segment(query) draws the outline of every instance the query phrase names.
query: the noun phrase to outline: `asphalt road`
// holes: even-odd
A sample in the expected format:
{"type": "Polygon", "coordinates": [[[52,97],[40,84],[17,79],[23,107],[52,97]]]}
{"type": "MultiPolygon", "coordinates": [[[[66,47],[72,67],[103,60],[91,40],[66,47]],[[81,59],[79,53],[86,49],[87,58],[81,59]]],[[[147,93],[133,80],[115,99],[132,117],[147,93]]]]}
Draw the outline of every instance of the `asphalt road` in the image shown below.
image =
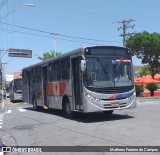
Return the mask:
{"type": "MultiPolygon", "coordinates": [[[[33,111],[31,104],[21,103],[12,103],[8,100],[4,101],[3,107],[0,111],[0,135],[1,139],[5,144],[7,146],[160,146],[160,104],[160,98],[153,99],[143,98],[138,98],[137,101],[137,108],[133,109],[128,109],[124,110],[116,111],[109,117],[103,115],[99,113],[93,114],[78,114],[76,118],[72,119],[72,120],[64,118],[61,112],[52,110],[46,111],[47,110],[37,111],[33,111]]],[[[93,154],[102,154],[100,153],[90,153],[93,154]]],[[[56,153],[59,154],[67,154],[65,153],[56,153]]],[[[149,152],[144,154],[150,154],[149,152]]],[[[75,153],[78,154],[83,154],[81,153],[75,153]]]]}

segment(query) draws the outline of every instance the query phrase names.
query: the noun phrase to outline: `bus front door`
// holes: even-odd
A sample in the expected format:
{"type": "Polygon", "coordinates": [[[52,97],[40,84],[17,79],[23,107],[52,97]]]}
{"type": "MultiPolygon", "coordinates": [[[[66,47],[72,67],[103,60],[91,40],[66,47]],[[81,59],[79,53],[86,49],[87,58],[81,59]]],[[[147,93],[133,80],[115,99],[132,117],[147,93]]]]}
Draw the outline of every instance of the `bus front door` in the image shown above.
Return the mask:
{"type": "Polygon", "coordinates": [[[80,57],[75,57],[77,58],[73,58],[71,59],[72,73],[72,81],[73,87],[72,85],[73,91],[73,103],[75,103],[74,107],[75,109],[76,110],[81,111],[83,110],[82,95],[83,90],[82,89],[82,80],[81,76],[80,61],[81,61],[80,57]]]}

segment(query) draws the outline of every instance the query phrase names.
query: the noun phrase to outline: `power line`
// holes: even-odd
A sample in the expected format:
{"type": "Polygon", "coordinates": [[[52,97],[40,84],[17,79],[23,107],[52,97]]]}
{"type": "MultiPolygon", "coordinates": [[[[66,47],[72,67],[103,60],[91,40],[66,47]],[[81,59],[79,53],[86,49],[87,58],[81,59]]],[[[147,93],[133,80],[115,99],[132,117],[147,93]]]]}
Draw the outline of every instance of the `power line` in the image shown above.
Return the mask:
{"type": "MultiPolygon", "coordinates": [[[[15,31],[15,30],[11,32],[6,31],[2,29],[0,30],[7,33],[14,33],[12,32],[16,33],[20,33],[29,35],[33,35],[39,37],[49,38],[53,39],[53,37],[49,36],[41,35],[33,33],[24,32],[20,31],[15,31]]],[[[56,39],[61,40],[67,41],[74,42],[84,43],[97,45],[101,45],[102,43],[89,42],[76,40],[68,39],[57,37],[56,38],[56,39]]],[[[120,43],[122,42],[114,41],[105,41],[108,42],[115,42],[120,43]]]]}
{"type": "MultiPolygon", "coordinates": [[[[112,41],[100,40],[88,38],[75,36],[68,35],[57,33],[55,33],[59,36],[69,38],[83,40],[91,41],[100,42],[115,42],[117,41],[112,41]]],[[[12,24],[1,22],[0,23],[11,26],[18,27],[19,28],[28,30],[37,32],[42,33],[44,33],[50,35],[53,33],[42,30],[35,29],[22,26],[12,24]]]]}
{"type": "Polygon", "coordinates": [[[123,37],[123,45],[125,48],[126,41],[126,37],[129,36],[133,34],[136,34],[134,33],[127,33],[126,35],[126,31],[128,28],[132,28],[133,29],[135,25],[135,24],[131,26],[130,27],[130,23],[136,21],[132,19],[128,20],[125,20],[117,22],[121,24],[122,24],[122,28],[121,25],[118,29],[118,30],[122,29],[123,31],[123,33],[119,36],[123,37]]]}
{"type": "Polygon", "coordinates": [[[15,12],[15,10],[19,8],[21,5],[20,5],[22,1],[19,3],[14,7],[13,8],[9,13],[8,10],[8,5],[7,7],[7,11],[6,15],[0,18],[0,21],[4,20],[6,18],[11,14],[15,12]]]}
{"type": "Polygon", "coordinates": [[[9,0],[3,0],[3,1],[0,5],[0,9],[1,9],[5,6],[8,1],[9,0]]]}
{"type": "Polygon", "coordinates": [[[48,2],[50,1],[47,2],[53,4],[53,3],[62,8],[64,8],[75,13],[82,14],[80,15],[85,15],[86,17],[86,14],[88,18],[89,17],[96,19],[94,18],[108,22],[113,23],[113,19],[109,18],[109,19],[105,16],[104,15],[100,15],[92,11],[87,10],[76,7],[72,5],[70,5],[64,1],[63,2],[61,1],[55,0],[57,1],[55,1],[50,2],[52,1],[48,2]]]}
{"type": "Polygon", "coordinates": [[[87,5],[84,1],[74,0],[70,0],[73,2],[77,4],[78,4],[78,7],[80,5],[87,8],[87,10],[90,9],[96,11],[97,11],[98,14],[102,14],[105,15],[103,14],[108,15],[113,17],[105,17],[108,18],[112,19],[115,18],[119,18],[117,19],[121,18],[123,18],[119,16],[109,12],[105,10],[103,10],[97,7],[93,7],[92,5],[87,5]]]}

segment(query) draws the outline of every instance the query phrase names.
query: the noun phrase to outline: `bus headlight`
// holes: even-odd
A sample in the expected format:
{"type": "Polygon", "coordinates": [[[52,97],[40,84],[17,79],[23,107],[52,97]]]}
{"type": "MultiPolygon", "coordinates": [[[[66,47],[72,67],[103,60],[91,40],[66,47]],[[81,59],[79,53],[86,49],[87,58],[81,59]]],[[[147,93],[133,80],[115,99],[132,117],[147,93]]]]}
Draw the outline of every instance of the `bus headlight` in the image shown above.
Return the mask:
{"type": "Polygon", "coordinates": [[[128,98],[129,100],[133,100],[134,98],[134,94],[129,97],[128,98]]]}
{"type": "Polygon", "coordinates": [[[88,99],[92,101],[95,101],[100,102],[100,99],[94,97],[90,94],[86,93],[87,100],[88,99]]]}

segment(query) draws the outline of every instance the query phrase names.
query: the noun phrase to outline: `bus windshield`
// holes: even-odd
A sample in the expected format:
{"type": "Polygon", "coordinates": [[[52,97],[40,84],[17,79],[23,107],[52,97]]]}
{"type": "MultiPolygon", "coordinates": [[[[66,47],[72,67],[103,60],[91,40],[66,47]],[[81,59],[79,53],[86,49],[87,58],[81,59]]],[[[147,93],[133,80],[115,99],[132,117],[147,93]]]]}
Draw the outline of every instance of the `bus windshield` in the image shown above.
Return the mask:
{"type": "Polygon", "coordinates": [[[21,90],[22,90],[22,79],[16,79],[14,83],[14,91],[21,90]]]}
{"type": "Polygon", "coordinates": [[[85,86],[91,87],[95,87],[99,88],[104,87],[111,87],[126,86],[130,86],[134,85],[133,81],[131,57],[94,57],[92,58],[87,58],[86,61],[86,69],[84,77],[84,82],[85,86]]]}

